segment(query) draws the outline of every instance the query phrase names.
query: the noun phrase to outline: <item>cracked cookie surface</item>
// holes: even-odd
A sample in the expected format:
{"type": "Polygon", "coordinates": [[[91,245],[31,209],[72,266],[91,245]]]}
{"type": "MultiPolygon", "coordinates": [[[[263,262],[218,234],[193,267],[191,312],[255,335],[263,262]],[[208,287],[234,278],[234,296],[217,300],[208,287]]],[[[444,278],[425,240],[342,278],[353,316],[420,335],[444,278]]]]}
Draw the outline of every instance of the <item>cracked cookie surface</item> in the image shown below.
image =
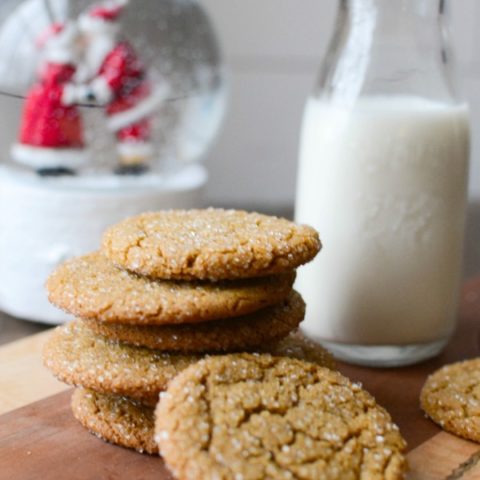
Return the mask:
{"type": "Polygon", "coordinates": [[[284,273],[312,260],[321,247],[318,233],[311,227],[296,224],[285,219],[237,210],[206,209],[202,210],[176,210],[152,212],[129,218],[109,228],[103,236],[102,252],[117,265],[146,276],[179,280],[205,279],[214,280],[256,277],[284,273]]]}
{"type": "Polygon", "coordinates": [[[305,305],[300,295],[293,290],[287,298],[278,304],[241,317],[218,320],[195,324],[148,326],[125,325],[101,322],[94,320],[84,321],[88,326],[97,333],[112,339],[135,345],[174,352],[193,353],[236,351],[253,348],[284,337],[298,326],[304,317],[305,305]]]}
{"type": "Polygon", "coordinates": [[[71,407],[75,418],[92,433],[98,437],[111,443],[136,450],[141,453],[158,454],[158,447],[154,440],[154,408],[145,406],[125,397],[97,393],[93,391],[76,388],[72,396],[71,407]]]}
{"type": "Polygon", "coordinates": [[[377,405],[373,397],[338,373],[310,363],[267,355],[236,354],[208,358],[186,369],[173,380],[157,406],[155,430],[161,453],[170,469],[179,480],[192,480],[209,478],[234,480],[240,478],[247,480],[274,479],[356,479],[391,480],[403,478],[406,465],[404,456],[405,442],[387,412],[377,405]]]}
{"type": "MultiPolygon", "coordinates": [[[[129,397],[148,406],[155,406],[158,401],[159,393],[165,390],[172,379],[179,373],[192,364],[205,357],[205,355],[189,355],[173,354],[111,341],[95,333],[80,321],[75,321],[55,329],[44,346],[43,353],[44,364],[58,379],[70,385],[79,386],[102,393],[129,397]]],[[[278,342],[261,347],[265,351],[271,351],[276,355],[290,356],[309,360],[333,368],[334,362],[330,354],[320,346],[304,339],[298,332],[278,342]]]]}
{"type": "Polygon", "coordinates": [[[244,315],[282,301],[290,292],[295,276],[293,271],[280,275],[254,279],[218,282],[196,282],[190,283],[151,279],[117,268],[105,257],[98,252],[69,260],[61,265],[52,273],[47,281],[49,300],[58,307],[78,317],[108,322],[148,325],[179,324],[201,322],[244,315]]]}
{"type": "Polygon", "coordinates": [[[444,366],[429,376],[422,389],[420,397],[421,407],[432,420],[445,430],[457,435],[476,442],[480,442],[480,359],[473,359],[444,366]]]}

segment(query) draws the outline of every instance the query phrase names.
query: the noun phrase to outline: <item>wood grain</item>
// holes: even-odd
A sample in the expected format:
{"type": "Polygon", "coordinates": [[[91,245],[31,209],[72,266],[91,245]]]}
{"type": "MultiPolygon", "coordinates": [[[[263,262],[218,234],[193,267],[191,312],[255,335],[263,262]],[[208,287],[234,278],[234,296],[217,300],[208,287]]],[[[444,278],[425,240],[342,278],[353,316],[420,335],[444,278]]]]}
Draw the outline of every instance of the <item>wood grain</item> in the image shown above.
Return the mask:
{"type": "Polygon", "coordinates": [[[410,469],[408,480],[442,480],[451,477],[451,480],[455,478],[464,480],[468,478],[480,479],[480,466],[476,462],[471,468],[469,464],[462,467],[462,464],[470,458],[478,453],[480,449],[479,445],[459,438],[444,432],[438,434],[409,453],[408,458],[410,469]],[[457,476],[452,475],[457,471],[457,476]]]}
{"type": "Polygon", "coordinates": [[[30,405],[0,417],[0,479],[5,480],[30,480],[34,479],[49,480],[67,479],[72,480],[111,480],[115,479],[142,480],[171,480],[160,458],[141,454],[108,444],[90,434],[73,417],[70,410],[70,390],[30,405]]]}
{"type": "Polygon", "coordinates": [[[0,347],[0,414],[7,412],[69,388],[58,381],[43,367],[41,359],[41,350],[51,330],[0,347]]]}

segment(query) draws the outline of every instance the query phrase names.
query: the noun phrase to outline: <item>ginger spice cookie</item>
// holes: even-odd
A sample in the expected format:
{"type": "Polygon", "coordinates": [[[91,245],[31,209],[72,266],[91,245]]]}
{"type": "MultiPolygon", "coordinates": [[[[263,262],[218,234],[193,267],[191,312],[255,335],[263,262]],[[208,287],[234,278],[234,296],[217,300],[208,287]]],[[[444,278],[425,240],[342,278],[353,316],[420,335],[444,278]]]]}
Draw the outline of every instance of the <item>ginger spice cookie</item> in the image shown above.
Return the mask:
{"type": "Polygon", "coordinates": [[[269,307],[242,317],[189,325],[137,326],[106,323],[93,320],[85,321],[86,325],[94,331],[111,339],[121,341],[130,344],[173,352],[194,353],[236,351],[255,348],[268,342],[285,337],[288,333],[296,328],[304,318],[305,305],[300,295],[293,290],[286,300],[277,305],[269,307]]]}
{"type": "Polygon", "coordinates": [[[476,442],[480,442],[480,359],[477,358],[444,366],[429,376],[421,392],[420,400],[422,408],[430,418],[445,430],[454,434],[476,442]]]}
{"type": "Polygon", "coordinates": [[[214,280],[259,277],[287,272],[313,259],[320,249],[320,241],[317,233],[313,228],[295,224],[285,219],[242,211],[215,209],[199,210],[176,210],[152,212],[129,218],[107,230],[103,237],[102,252],[117,265],[146,276],[180,280],[204,279],[214,280]]]}
{"type": "Polygon", "coordinates": [[[269,478],[276,479],[364,478],[393,480],[402,478],[407,464],[403,454],[406,444],[387,412],[377,405],[373,397],[340,374],[310,363],[267,355],[238,354],[207,358],[188,368],[173,380],[156,408],[156,439],[166,463],[178,480],[229,479],[243,478],[253,480],[269,478]]]}
{"type": "MultiPolygon", "coordinates": [[[[172,354],[110,341],[101,336],[97,335],[79,321],[56,328],[45,345],[43,355],[45,365],[63,382],[107,394],[113,394],[130,397],[148,406],[156,406],[159,393],[165,390],[172,379],[185,368],[205,357],[200,355],[186,355],[172,354]]],[[[330,354],[320,346],[312,347],[312,343],[304,340],[300,334],[291,334],[280,342],[263,346],[263,351],[270,351],[279,356],[290,356],[311,361],[334,369],[334,362],[330,354]]]]}
{"type": "Polygon", "coordinates": [[[126,396],[139,401],[146,405],[155,406],[160,392],[165,390],[170,380],[186,367],[199,360],[201,356],[187,355],[174,355],[145,348],[130,346],[109,341],[104,337],[96,335],[80,321],[75,321],[56,328],[45,345],[43,355],[45,366],[60,380],[68,384],[79,386],[102,393],[126,396]]]}
{"type": "Polygon", "coordinates": [[[124,397],[101,394],[88,390],[77,388],[73,393],[71,405],[74,416],[81,424],[98,437],[111,443],[151,454],[158,454],[158,447],[154,440],[154,408],[145,406],[124,397]]]}
{"type": "Polygon", "coordinates": [[[192,323],[239,316],[247,314],[282,301],[290,292],[295,276],[294,270],[281,275],[254,279],[218,282],[196,282],[192,283],[156,280],[140,276],[115,267],[108,259],[99,253],[94,253],[69,260],[56,269],[46,282],[50,301],[60,308],[78,317],[108,322],[149,325],[192,323]]]}

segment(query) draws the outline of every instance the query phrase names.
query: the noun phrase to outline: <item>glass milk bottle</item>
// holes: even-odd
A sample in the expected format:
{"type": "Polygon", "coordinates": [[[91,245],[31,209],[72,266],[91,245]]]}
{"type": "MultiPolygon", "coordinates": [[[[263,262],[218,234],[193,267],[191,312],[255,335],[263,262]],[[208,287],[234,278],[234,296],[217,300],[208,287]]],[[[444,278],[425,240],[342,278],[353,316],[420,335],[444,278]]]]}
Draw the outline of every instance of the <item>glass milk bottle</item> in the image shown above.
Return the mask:
{"type": "Polygon", "coordinates": [[[324,247],[315,261],[300,270],[297,285],[308,305],[303,329],[310,336],[322,342],[339,358],[354,363],[376,366],[406,365],[434,356],[446,345],[455,327],[465,221],[469,148],[469,118],[467,105],[457,97],[453,83],[453,69],[444,0],[341,0],[334,35],[323,65],[317,87],[307,103],[302,127],[295,216],[298,222],[311,224],[319,230],[324,247]]]}

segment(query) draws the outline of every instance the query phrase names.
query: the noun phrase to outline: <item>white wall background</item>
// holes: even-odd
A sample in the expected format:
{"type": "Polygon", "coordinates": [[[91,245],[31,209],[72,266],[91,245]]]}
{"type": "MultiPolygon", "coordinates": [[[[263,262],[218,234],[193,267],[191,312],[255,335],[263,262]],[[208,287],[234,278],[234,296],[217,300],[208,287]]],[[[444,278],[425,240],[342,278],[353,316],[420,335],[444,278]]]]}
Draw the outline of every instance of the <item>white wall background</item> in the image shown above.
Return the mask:
{"type": "MultiPolygon", "coordinates": [[[[211,176],[207,197],[212,204],[278,206],[293,205],[299,131],[304,103],[312,87],[333,27],[338,0],[202,0],[212,17],[223,44],[224,53],[231,72],[231,93],[230,104],[223,130],[207,161],[211,176]]],[[[474,139],[471,178],[471,195],[480,199],[480,182],[476,181],[480,168],[480,93],[480,51],[477,47],[480,37],[475,34],[476,25],[480,18],[480,2],[476,0],[451,0],[450,3],[458,65],[466,95],[471,104],[474,129],[474,139]]]]}

